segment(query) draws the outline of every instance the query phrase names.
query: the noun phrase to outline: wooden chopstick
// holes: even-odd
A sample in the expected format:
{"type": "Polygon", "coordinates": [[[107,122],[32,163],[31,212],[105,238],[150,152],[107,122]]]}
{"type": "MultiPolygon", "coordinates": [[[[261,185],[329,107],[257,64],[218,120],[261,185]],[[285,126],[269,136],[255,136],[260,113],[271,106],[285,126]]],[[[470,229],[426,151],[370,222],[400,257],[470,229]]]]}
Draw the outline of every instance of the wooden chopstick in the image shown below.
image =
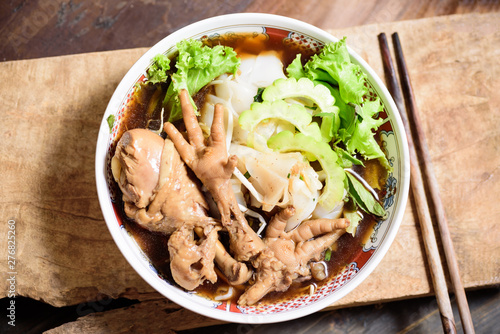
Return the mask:
{"type": "Polygon", "coordinates": [[[398,107],[406,132],[410,154],[410,181],[413,198],[417,209],[418,219],[421,229],[428,263],[441,317],[441,319],[444,333],[456,333],[456,328],[444,273],[435,236],[430,213],[424,188],[422,174],[419,167],[418,160],[403,102],[401,91],[399,87],[385,33],[381,33],[378,37],[381,50],[384,67],[388,83],[388,87],[398,107]]]}
{"type": "Polygon", "coordinates": [[[458,264],[455,253],[451,237],[443,204],[440,195],[438,185],[424,133],[421,123],[410,79],[398,34],[394,33],[392,36],[400,77],[401,84],[407,103],[407,113],[415,129],[415,145],[417,152],[423,163],[426,179],[434,208],[437,216],[437,221],[446,261],[449,271],[450,277],[456,298],[463,328],[465,333],[474,333],[474,328],[464,288],[461,281],[458,264]]]}

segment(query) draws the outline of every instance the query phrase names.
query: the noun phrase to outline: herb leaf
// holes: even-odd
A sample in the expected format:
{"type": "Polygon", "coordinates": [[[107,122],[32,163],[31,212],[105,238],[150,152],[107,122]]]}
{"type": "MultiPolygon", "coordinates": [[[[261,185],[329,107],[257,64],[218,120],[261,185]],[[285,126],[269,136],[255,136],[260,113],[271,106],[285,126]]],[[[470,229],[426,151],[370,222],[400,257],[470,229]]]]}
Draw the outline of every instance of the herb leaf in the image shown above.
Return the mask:
{"type": "Polygon", "coordinates": [[[265,88],[261,87],[259,87],[257,91],[257,93],[254,97],[254,99],[253,97],[254,102],[263,102],[262,95],[263,92],[265,88]]]}
{"type": "MultiPolygon", "coordinates": [[[[170,112],[169,121],[172,122],[182,118],[182,111],[178,95],[182,89],[186,89],[190,96],[194,95],[202,88],[214,79],[224,73],[235,73],[239,67],[240,61],[236,53],[231,47],[219,45],[212,47],[206,46],[199,40],[190,39],[179,42],[176,46],[179,52],[175,66],[177,70],[172,75],[172,82],[167,91],[163,104],[170,112]]],[[[196,107],[191,97],[191,102],[196,111],[196,107]]]]}
{"type": "Polygon", "coordinates": [[[107,121],[109,128],[110,134],[112,131],[115,119],[115,116],[114,115],[110,115],[109,117],[108,115],[107,121]]]}
{"type": "Polygon", "coordinates": [[[353,164],[358,165],[364,166],[363,161],[360,160],[355,157],[345,150],[339,147],[335,146],[333,148],[334,150],[337,154],[339,158],[339,162],[343,168],[348,168],[352,167],[353,164]]]}
{"type": "Polygon", "coordinates": [[[370,213],[380,217],[384,217],[386,213],[385,209],[382,206],[368,190],[364,186],[358,179],[348,172],[346,173],[349,185],[349,193],[351,197],[361,209],[368,213],[370,213]]]}

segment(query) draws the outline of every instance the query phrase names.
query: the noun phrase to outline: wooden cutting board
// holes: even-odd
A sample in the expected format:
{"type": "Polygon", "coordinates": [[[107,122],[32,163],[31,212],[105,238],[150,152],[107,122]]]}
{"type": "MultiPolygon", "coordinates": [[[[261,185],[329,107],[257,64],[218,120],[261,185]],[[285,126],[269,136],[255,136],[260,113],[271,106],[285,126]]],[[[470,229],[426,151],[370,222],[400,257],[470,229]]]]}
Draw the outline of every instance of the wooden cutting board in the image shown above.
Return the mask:
{"type": "MultiPolygon", "coordinates": [[[[135,49],[0,63],[1,102],[0,191],[0,249],[7,255],[7,238],[9,226],[15,225],[15,267],[9,269],[7,261],[0,262],[2,297],[6,296],[9,288],[7,279],[15,272],[15,293],[41,300],[56,306],[73,305],[103,298],[122,297],[145,300],[134,312],[143,309],[145,314],[156,308],[180,308],[155,292],[128,264],[115,245],[103,220],[97,198],[94,173],[94,156],[98,130],[106,106],[115,88],[128,69],[147,49],[135,49]]],[[[383,72],[377,36],[381,32],[399,32],[403,46],[447,215],[463,281],[466,289],[500,284],[500,228],[498,224],[500,191],[500,93],[500,34],[497,26],[500,14],[461,15],[358,27],[331,31],[336,37],[347,36],[349,45],[356,51],[383,77],[383,72]]],[[[433,292],[412,200],[409,200],[399,232],[387,255],[374,272],[354,291],[333,306],[341,307],[422,296],[433,292]]],[[[198,325],[206,325],[211,322],[205,318],[198,325]]]]}

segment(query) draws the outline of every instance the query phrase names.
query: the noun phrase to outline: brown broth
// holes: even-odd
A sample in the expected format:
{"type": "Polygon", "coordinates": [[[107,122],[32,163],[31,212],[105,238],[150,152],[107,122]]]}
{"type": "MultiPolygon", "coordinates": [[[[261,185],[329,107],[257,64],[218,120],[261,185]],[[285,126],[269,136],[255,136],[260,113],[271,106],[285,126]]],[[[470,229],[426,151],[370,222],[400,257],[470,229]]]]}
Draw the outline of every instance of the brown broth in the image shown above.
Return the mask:
{"type": "MultiPolygon", "coordinates": [[[[328,278],[318,281],[313,278],[300,283],[293,283],[286,292],[272,292],[265,296],[260,303],[272,303],[309,293],[309,286],[313,284],[319,287],[327,283],[334,277],[361,252],[363,247],[373,232],[376,221],[375,217],[365,213],[354,237],[347,233],[341,236],[333,247],[331,258],[327,263],[328,278]]],[[[136,128],[146,128],[150,125],[156,125],[155,121],[159,121],[158,102],[163,100],[167,86],[141,84],[140,89],[136,89],[132,98],[126,109],[116,141],[125,131],[136,128]]],[[[117,203],[121,209],[120,214],[127,230],[131,233],[141,248],[162,277],[171,283],[175,284],[170,271],[168,249],[167,245],[168,237],[160,233],[151,232],[142,228],[126,216],[123,210],[123,205],[119,193],[117,203]]],[[[257,54],[265,50],[274,50],[281,56],[284,67],[288,66],[300,51],[302,55],[303,64],[312,56],[312,52],[304,54],[304,51],[282,43],[282,39],[271,36],[267,39],[257,38],[250,34],[241,38],[209,40],[202,40],[207,45],[222,44],[233,47],[239,55],[245,54],[257,54]]],[[[377,194],[380,195],[386,180],[387,173],[377,160],[365,161],[365,168],[354,166],[352,170],[365,179],[377,194]]],[[[218,291],[226,289],[230,286],[219,271],[219,280],[214,284],[207,281],[195,290],[198,295],[211,299],[218,295],[218,291]]],[[[232,296],[231,301],[236,302],[247,286],[234,287],[237,292],[232,296]]],[[[193,97],[199,106],[207,91],[193,97]]],[[[177,125],[182,128],[182,120],[177,125]]],[[[225,232],[220,232],[223,240],[225,232]]],[[[264,213],[264,216],[268,218],[270,214],[264,213]]]]}

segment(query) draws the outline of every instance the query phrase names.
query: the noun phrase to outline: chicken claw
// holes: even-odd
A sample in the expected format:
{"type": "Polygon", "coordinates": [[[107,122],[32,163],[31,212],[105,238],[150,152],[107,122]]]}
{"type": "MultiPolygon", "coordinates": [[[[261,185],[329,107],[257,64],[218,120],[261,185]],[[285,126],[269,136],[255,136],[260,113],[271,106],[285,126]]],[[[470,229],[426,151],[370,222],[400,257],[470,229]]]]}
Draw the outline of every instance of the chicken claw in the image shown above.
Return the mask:
{"type": "Polygon", "coordinates": [[[294,279],[300,276],[306,276],[310,275],[310,268],[308,264],[311,260],[317,261],[325,250],[333,245],[334,242],[345,232],[345,228],[349,227],[349,222],[346,218],[336,219],[316,219],[303,222],[300,226],[289,232],[284,231],[288,219],[293,215],[295,211],[293,207],[289,206],[275,215],[268,226],[264,240],[266,244],[274,253],[276,257],[286,265],[288,274],[294,279]]]}
{"type": "Polygon", "coordinates": [[[204,235],[199,246],[194,239],[194,226],[189,226],[189,224],[184,224],[170,236],[168,243],[168,248],[171,260],[170,266],[173,278],[179,285],[188,290],[194,290],[207,279],[214,284],[217,280],[217,275],[214,270],[214,259],[216,251],[216,244],[220,227],[209,225],[204,228],[204,235]]]}
{"type": "Polygon", "coordinates": [[[257,302],[270,291],[286,291],[294,279],[310,275],[309,261],[316,259],[341,236],[350,222],[345,219],[332,220],[326,219],[313,220],[303,223],[298,229],[285,233],[286,222],[294,213],[294,207],[289,207],[275,215],[267,229],[266,236],[263,241],[251,228],[239,208],[230,183],[230,179],[236,165],[237,159],[234,155],[228,158],[223,123],[223,105],[216,105],[210,136],[206,142],[199,125],[187,92],[182,90],[180,96],[182,111],[187,133],[188,140],[170,123],[165,123],[164,128],[182,158],[211,193],[220,212],[222,225],[228,230],[232,253],[237,261],[250,261],[256,271],[255,282],[238,300],[238,305],[251,305],[257,302]]]}
{"type": "MultiPolygon", "coordinates": [[[[323,252],[329,247],[345,232],[345,228],[349,226],[349,221],[345,219],[317,219],[304,222],[297,228],[289,232],[284,232],[288,219],[294,215],[295,211],[293,207],[289,206],[275,215],[267,228],[264,240],[267,248],[279,262],[273,262],[264,258],[253,262],[258,270],[256,283],[245,292],[237,302],[241,305],[251,305],[259,300],[271,291],[282,291],[287,290],[292,281],[300,277],[309,277],[311,273],[309,261],[317,261],[323,252]]],[[[262,252],[260,257],[264,257],[266,252],[262,252]]]]}
{"type": "Polygon", "coordinates": [[[228,159],[226,147],[223,120],[223,106],[218,103],[215,107],[214,119],[211,129],[211,134],[206,145],[205,140],[192,106],[189,100],[188,95],[186,90],[182,90],[180,96],[181,103],[184,121],[188,136],[189,144],[184,138],[174,125],[168,122],[164,124],[164,129],[171,139],[185,163],[192,169],[200,180],[209,190],[212,193],[218,194],[219,190],[223,183],[229,180],[237,163],[237,159],[235,155],[228,159]]]}
{"type": "Polygon", "coordinates": [[[225,139],[223,120],[224,108],[219,103],[215,107],[214,119],[211,128],[211,132],[206,144],[186,90],[181,90],[180,97],[184,121],[186,127],[189,143],[177,129],[169,122],[165,123],[164,128],[184,161],[207,188],[216,202],[221,215],[221,221],[224,227],[228,230],[230,238],[230,246],[237,261],[247,261],[257,256],[265,247],[261,238],[251,229],[239,208],[234,194],[231,187],[230,180],[237,162],[237,156],[232,156],[228,158],[225,139]]]}

